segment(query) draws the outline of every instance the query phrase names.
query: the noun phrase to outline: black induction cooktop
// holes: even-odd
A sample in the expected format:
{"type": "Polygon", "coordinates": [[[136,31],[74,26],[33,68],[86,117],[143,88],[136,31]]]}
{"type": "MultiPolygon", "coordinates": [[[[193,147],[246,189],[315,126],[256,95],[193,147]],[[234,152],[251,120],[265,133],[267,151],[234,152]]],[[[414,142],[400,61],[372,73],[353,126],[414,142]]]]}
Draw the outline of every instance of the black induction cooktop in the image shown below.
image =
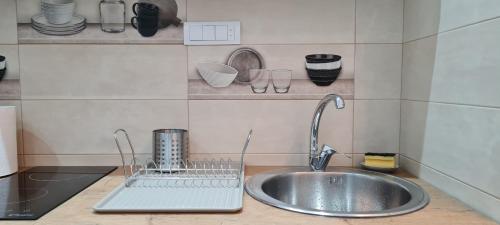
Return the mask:
{"type": "Polygon", "coordinates": [[[116,169],[116,167],[71,167],[35,167],[25,171],[6,177],[0,178],[0,220],[36,220],[83,190],[116,169]]]}

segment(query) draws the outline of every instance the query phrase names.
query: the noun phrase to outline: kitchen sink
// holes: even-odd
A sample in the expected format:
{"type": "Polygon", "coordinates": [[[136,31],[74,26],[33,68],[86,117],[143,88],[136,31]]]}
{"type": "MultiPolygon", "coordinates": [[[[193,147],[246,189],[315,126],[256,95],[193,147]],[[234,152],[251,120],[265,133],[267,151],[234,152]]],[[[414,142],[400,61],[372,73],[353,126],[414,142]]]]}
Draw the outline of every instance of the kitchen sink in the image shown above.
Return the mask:
{"type": "Polygon", "coordinates": [[[287,210],[314,215],[345,217],[378,217],[391,216],[409,213],[420,209],[426,206],[430,200],[426,192],[416,184],[401,178],[381,173],[355,169],[343,168],[337,168],[323,172],[313,172],[307,167],[293,168],[269,172],[255,175],[247,180],[245,188],[248,194],[254,198],[266,204],[287,210]]]}

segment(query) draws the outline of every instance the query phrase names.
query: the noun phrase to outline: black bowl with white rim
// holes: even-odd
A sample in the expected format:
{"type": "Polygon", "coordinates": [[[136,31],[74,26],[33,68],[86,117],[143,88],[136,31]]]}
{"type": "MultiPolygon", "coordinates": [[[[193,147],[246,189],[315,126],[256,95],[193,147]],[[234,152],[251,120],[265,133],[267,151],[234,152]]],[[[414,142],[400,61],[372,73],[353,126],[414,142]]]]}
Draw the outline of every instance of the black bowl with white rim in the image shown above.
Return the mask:
{"type": "Polygon", "coordinates": [[[319,86],[327,86],[334,82],[338,77],[342,69],[341,59],[342,57],[338,55],[330,54],[312,54],[305,57],[306,61],[305,65],[307,73],[312,82],[319,86]]]}

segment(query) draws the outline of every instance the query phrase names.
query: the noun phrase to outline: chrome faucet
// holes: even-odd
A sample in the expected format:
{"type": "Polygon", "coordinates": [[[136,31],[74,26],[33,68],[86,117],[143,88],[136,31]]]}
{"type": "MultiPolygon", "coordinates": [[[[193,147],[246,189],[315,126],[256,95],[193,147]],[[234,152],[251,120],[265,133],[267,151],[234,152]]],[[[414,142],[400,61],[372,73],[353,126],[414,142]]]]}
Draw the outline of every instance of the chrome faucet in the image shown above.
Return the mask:
{"type": "Polygon", "coordinates": [[[310,147],[309,161],[310,167],[313,171],[324,171],[329,163],[330,159],[336,152],[333,148],[327,145],[323,145],[321,152],[319,152],[318,143],[318,137],[320,120],[323,112],[330,101],[335,101],[335,105],[337,109],[344,109],[345,105],[343,98],[337,95],[333,94],[327,95],[321,100],[316,108],[313,118],[311,126],[310,147]]]}

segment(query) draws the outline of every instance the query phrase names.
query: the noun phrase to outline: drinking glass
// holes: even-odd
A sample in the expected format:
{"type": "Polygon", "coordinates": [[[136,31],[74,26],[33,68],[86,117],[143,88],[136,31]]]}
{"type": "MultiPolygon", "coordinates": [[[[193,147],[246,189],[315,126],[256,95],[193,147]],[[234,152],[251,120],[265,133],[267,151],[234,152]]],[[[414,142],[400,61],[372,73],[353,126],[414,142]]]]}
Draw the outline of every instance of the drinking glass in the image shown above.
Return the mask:
{"type": "Polygon", "coordinates": [[[101,26],[102,31],[112,33],[119,33],[125,31],[125,14],[126,8],[124,0],[101,0],[100,4],[100,8],[101,26]]]}
{"type": "Polygon", "coordinates": [[[268,87],[269,81],[270,71],[265,69],[250,69],[249,71],[249,75],[251,86],[252,91],[255,93],[265,93],[268,87]]]}
{"type": "Polygon", "coordinates": [[[283,69],[272,70],[272,80],[274,89],[276,93],[287,93],[289,90],[291,84],[292,72],[291,70],[283,69]]]}

